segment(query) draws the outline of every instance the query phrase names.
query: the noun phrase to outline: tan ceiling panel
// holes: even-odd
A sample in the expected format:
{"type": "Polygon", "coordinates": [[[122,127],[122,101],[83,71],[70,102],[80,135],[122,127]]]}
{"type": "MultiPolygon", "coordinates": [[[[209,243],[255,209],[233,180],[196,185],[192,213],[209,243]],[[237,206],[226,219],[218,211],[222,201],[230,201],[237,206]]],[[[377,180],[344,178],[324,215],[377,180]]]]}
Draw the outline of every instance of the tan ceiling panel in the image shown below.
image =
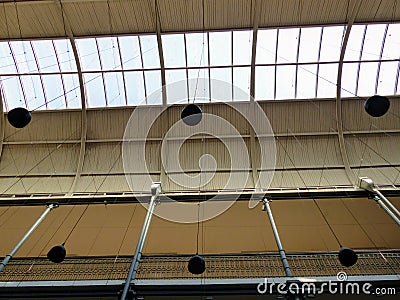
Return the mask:
{"type": "Polygon", "coordinates": [[[6,175],[11,176],[22,175],[26,177],[37,174],[41,175],[45,174],[49,176],[52,175],[70,175],[75,173],[79,148],[79,144],[63,144],[59,145],[55,144],[39,144],[34,147],[26,145],[10,145],[4,146],[0,165],[1,175],[6,175]]]}
{"type": "Polygon", "coordinates": [[[392,166],[394,167],[378,167],[372,166],[370,167],[356,168],[352,168],[356,176],[357,182],[359,177],[368,177],[373,180],[374,183],[381,186],[391,186],[400,184],[399,167],[392,166]]]}
{"type": "Polygon", "coordinates": [[[86,145],[86,148],[84,166],[82,172],[84,174],[115,174],[113,173],[124,174],[122,159],[122,147],[121,142],[117,143],[90,143],[86,145]]]}
{"type": "Polygon", "coordinates": [[[87,113],[87,120],[88,124],[87,131],[87,140],[116,139],[122,139],[124,135],[125,129],[130,116],[133,110],[129,108],[117,108],[119,109],[101,110],[89,110],[87,113]]]}
{"type": "Polygon", "coordinates": [[[58,141],[62,143],[70,140],[75,141],[80,139],[81,131],[81,111],[54,111],[50,113],[46,111],[47,112],[32,112],[32,120],[28,127],[21,129],[16,129],[6,122],[5,131],[5,141],[13,142],[34,141],[58,141]]]}

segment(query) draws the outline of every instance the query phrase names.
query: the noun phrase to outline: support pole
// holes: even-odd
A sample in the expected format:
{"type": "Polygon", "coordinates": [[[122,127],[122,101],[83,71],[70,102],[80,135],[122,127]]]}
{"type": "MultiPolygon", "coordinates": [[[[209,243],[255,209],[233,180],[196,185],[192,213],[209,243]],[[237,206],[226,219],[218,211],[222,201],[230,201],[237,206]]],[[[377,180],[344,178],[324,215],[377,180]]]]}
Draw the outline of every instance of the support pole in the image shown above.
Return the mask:
{"type": "Polygon", "coordinates": [[[142,255],[142,251],[145,241],[148,230],[155,206],[157,205],[157,201],[156,201],[158,197],[161,192],[161,187],[160,183],[153,183],[151,187],[151,191],[152,195],[150,201],[148,209],[143,225],[142,229],[136,248],[134,255],[128,274],[124,287],[120,300],[126,300],[126,299],[131,283],[136,277],[140,261],[142,255]]]}
{"type": "Polygon", "coordinates": [[[18,243],[12,250],[3,260],[0,265],[0,272],[2,271],[9,261],[23,244],[34,231],[38,226],[44,219],[49,212],[53,209],[58,207],[58,204],[48,204],[46,209],[39,218],[28,231],[18,243]]]}
{"type": "Polygon", "coordinates": [[[387,214],[400,226],[400,221],[398,217],[389,209],[378,195],[375,195],[373,199],[375,200],[380,207],[384,209],[387,214]]]}
{"type": "Polygon", "coordinates": [[[290,268],[286,255],[285,250],[283,249],[279,235],[272,213],[269,203],[272,200],[266,199],[265,198],[261,201],[264,203],[264,210],[267,211],[268,216],[272,227],[273,232],[279,252],[284,269],[285,273],[287,277],[293,277],[290,268]]]}
{"type": "Polygon", "coordinates": [[[359,180],[359,187],[374,194],[374,195],[373,199],[377,202],[380,207],[384,209],[387,214],[400,226],[400,219],[399,221],[400,213],[398,209],[379,191],[373,181],[367,177],[360,177],[359,180]]]}

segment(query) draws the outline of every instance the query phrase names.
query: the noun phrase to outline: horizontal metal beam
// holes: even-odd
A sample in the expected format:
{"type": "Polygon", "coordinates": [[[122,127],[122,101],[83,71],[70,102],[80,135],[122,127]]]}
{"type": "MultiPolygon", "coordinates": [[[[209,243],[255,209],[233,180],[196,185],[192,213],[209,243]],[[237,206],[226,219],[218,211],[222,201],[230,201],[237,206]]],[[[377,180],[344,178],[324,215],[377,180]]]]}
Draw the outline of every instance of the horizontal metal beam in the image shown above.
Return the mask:
{"type": "MultiPolygon", "coordinates": [[[[160,195],[159,200],[162,204],[172,200],[183,202],[196,202],[208,200],[217,196],[219,201],[230,201],[235,198],[238,201],[249,201],[254,196],[261,198],[266,197],[272,200],[325,199],[329,199],[340,198],[344,199],[351,198],[368,198],[370,193],[360,188],[346,187],[340,187],[325,188],[305,189],[269,190],[264,193],[255,193],[251,191],[241,191],[200,192],[164,193],[160,195]]],[[[102,193],[94,194],[81,194],[77,193],[69,196],[57,194],[41,195],[33,195],[29,196],[17,195],[14,197],[0,197],[0,206],[36,206],[45,204],[51,202],[56,202],[62,205],[75,205],[98,204],[103,204],[107,203],[111,204],[138,203],[147,203],[150,198],[149,194],[132,193],[110,194],[102,193]]],[[[385,192],[386,197],[400,197],[400,186],[381,187],[380,190],[385,192]]]]}

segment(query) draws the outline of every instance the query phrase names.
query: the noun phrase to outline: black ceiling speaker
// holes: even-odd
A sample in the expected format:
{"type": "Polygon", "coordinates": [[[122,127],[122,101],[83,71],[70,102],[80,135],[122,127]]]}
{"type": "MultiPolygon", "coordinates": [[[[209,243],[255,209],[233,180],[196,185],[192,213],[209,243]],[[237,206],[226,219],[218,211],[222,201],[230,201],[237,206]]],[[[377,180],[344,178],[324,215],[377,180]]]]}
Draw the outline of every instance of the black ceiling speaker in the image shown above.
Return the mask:
{"type": "Polygon", "coordinates": [[[374,95],[366,100],[364,106],[365,109],[368,114],[373,117],[380,117],[386,114],[386,113],[389,109],[390,105],[390,101],[387,97],[376,95],[374,95]]]}
{"type": "Polygon", "coordinates": [[[198,275],[203,273],[205,271],[206,267],[205,261],[201,256],[197,255],[191,257],[188,264],[188,270],[190,273],[198,275]]]}
{"type": "Polygon", "coordinates": [[[22,107],[18,107],[9,111],[7,115],[8,120],[11,125],[16,128],[22,128],[29,124],[31,120],[31,113],[26,109],[22,107]]]}
{"type": "Polygon", "coordinates": [[[198,124],[201,121],[202,117],[202,111],[200,107],[194,104],[189,104],[182,110],[181,117],[182,119],[185,124],[190,126],[194,126],[198,124]]]}
{"type": "Polygon", "coordinates": [[[51,248],[49,252],[47,254],[48,259],[52,262],[56,263],[60,263],[65,259],[66,255],[66,250],[63,244],[62,245],[58,245],[51,248]]]}
{"type": "Polygon", "coordinates": [[[348,267],[352,266],[355,264],[356,264],[358,257],[354,250],[345,247],[341,247],[341,248],[339,251],[339,260],[342,265],[348,267]]]}

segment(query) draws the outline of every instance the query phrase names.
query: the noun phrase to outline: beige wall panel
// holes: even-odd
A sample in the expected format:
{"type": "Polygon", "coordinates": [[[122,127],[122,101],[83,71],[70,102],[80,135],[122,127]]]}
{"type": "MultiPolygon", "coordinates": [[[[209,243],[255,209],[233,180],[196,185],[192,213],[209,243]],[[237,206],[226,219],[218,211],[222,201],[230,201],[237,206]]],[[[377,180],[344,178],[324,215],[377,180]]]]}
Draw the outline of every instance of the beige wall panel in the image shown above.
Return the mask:
{"type": "MultiPolygon", "coordinates": [[[[120,189],[127,189],[126,191],[140,192],[149,193],[151,186],[152,182],[159,182],[160,180],[160,174],[142,175],[129,174],[128,178],[122,179],[122,175],[115,178],[116,181],[120,181],[124,180],[126,181],[122,184],[120,189]]],[[[167,186],[168,188],[168,183],[163,181],[162,185],[163,191],[168,191],[167,186]]]]}
{"type": "Polygon", "coordinates": [[[386,134],[388,135],[368,136],[355,136],[345,138],[346,146],[348,150],[348,154],[351,165],[357,167],[368,165],[400,165],[400,134],[386,134]]]}
{"type": "Polygon", "coordinates": [[[58,141],[62,143],[69,140],[79,140],[81,133],[81,111],[60,111],[38,112],[32,112],[32,120],[28,127],[18,130],[13,127],[7,122],[5,122],[5,141],[58,141]]]}
{"type": "Polygon", "coordinates": [[[276,138],[276,146],[277,150],[276,159],[276,168],[290,168],[297,167],[295,168],[308,167],[335,167],[343,165],[337,136],[320,136],[322,137],[314,136],[312,137],[308,136],[304,137],[298,136],[300,137],[280,137],[276,138]]]}
{"type": "Polygon", "coordinates": [[[344,131],[374,131],[399,129],[399,123],[398,114],[400,110],[400,100],[397,98],[391,98],[390,103],[390,108],[387,114],[381,117],[377,118],[372,117],[367,114],[364,108],[364,104],[366,97],[361,99],[350,99],[342,101],[343,125],[344,131]]]}
{"type": "Polygon", "coordinates": [[[260,102],[271,124],[275,134],[283,134],[292,135],[298,133],[332,132],[336,131],[336,124],[335,105],[334,101],[330,100],[308,101],[310,100],[299,100],[301,101],[280,102],[270,101],[260,102]]]}
{"type": "Polygon", "coordinates": [[[295,170],[275,171],[270,187],[273,188],[296,188],[300,187],[333,186],[348,185],[352,184],[347,179],[344,168],[342,169],[335,169],[331,170],[327,169],[313,170],[295,170]]]}
{"type": "Polygon", "coordinates": [[[132,108],[115,108],[117,109],[99,110],[87,110],[87,119],[88,123],[87,132],[87,140],[106,139],[122,139],[124,134],[126,125],[133,110],[132,108]]]}
{"type": "MultiPolygon", "coordinates": [[[[84,175],[86,176],[81,176],[79,180],[75,191],[76,193],[85,192],[105,192],[103,193],[110,192],[129,192],[131,191],[126,180],[125,175],[110,175],[106,176],[100,175],[84,175]]],[[[140,179],[141,175],[136,177],[140,179]]]]}
{"type": "Polygon", "coordinates": [[[122,161],[122,147],[121,143],[88,143],[86,146],[85,159],[82,174],[110,174],[117,173],[122,174],[124,173],[122,161]]]}
{"type": "Polygon", "coordinates": [[[0,187],[2,194],[30,194],[34,193],[38,194],[49,193],[67,193],[73,182],[73,177],[55,177],[48,176],[44,177],[27,177],[22,179],[14,177],[10,178],[0,178],[0,187]]]}
{"type": "Polygon", "coordinates": [[[203,174],[201,180],[203,184],[199,189],[200,177],[195,179],[197,180],[193,180],[187,176],[198,175],[194,173],[188,175],[180,173],[173,174],[173,178],[169,174],[166,184],[162,183],[163,191],[176,191],[203,190],[220,190],[224,189],[231,190],[237,190],[249,188],[253,188],[253,182],[251,172],[236,172],[231,174],[235,174],[229,183],[231,173],[225,172],[219,172],[215,173],[211,180],[206,182],[206,178],[203,174]]]}
{"type": "Polygon", "coordinates": [[[73,175],[76,171],[77,161],[79,154],[79,144],[64,144],[60,146],[56,144],[42,144],[38,145],[5,145],[2,154],[0,164],[1,175],[7,175],[11,176],[20,175],[32,175],[36,174],[45,175],[50,175],[54,174],[61,175],[73,175]]]}

